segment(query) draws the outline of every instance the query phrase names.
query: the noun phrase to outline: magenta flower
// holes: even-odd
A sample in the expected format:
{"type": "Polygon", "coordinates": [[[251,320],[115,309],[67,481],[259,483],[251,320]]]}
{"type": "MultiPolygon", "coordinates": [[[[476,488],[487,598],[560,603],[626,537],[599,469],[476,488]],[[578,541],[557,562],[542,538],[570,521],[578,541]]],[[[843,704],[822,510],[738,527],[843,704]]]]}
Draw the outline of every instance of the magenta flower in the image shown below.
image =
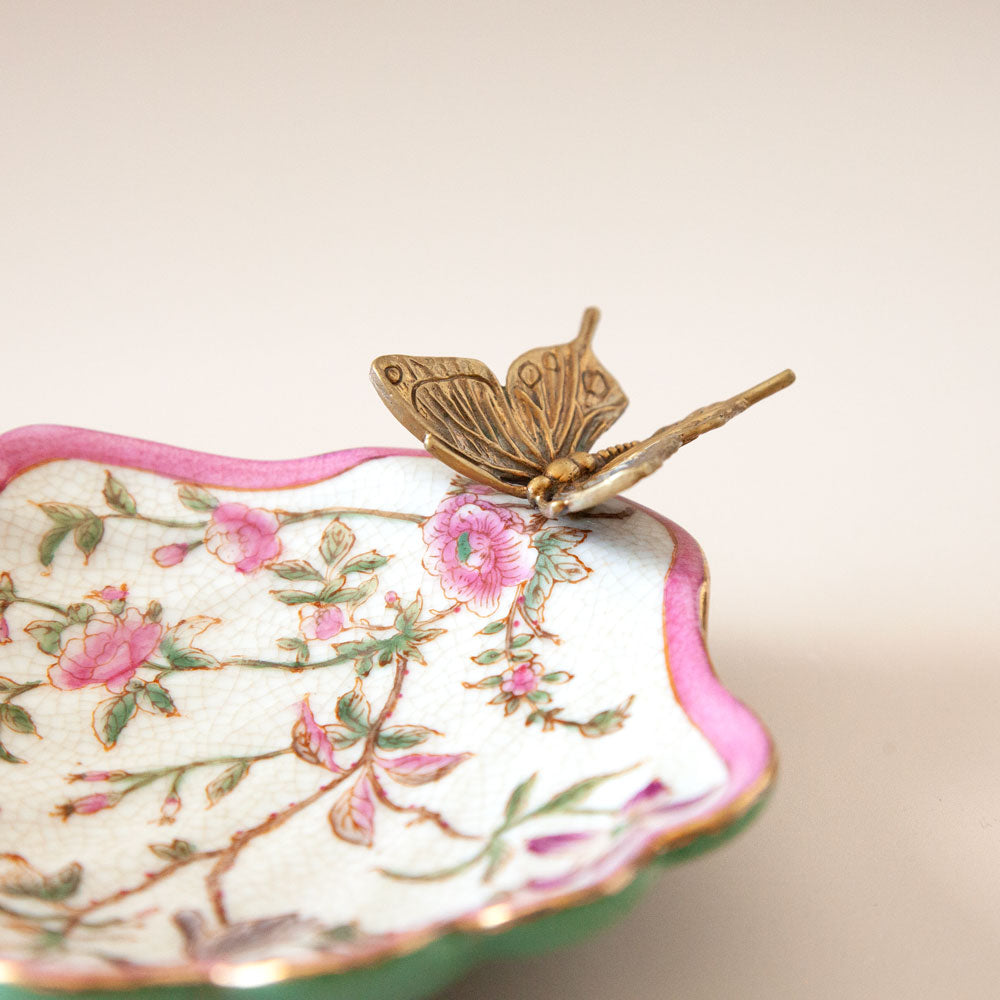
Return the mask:
{"type": "Polygon", "coordinates": [[[102,590],[93,592],[89,595],[98,599],[105,603],[110,604],[117,601],[123,601],[127,598],[128,592],[127,585],[123,583],[120,587],[106,586],[102,590]]]}
{"type": "Polygon", "coordinates": [[[537,689],[541,672],[540,668],[529,662],[519,664],[516,668],[509,668],[501,674],[501,690],[519,697],[527,694],[537,689]]]}
{"type": "Polygon", "coordinates": [[[441,579],[442,587],[447,597],[465,604],[477,614],[487,617],[496,610],[504,589],[524,582],[531,578],[537,553],[532,549],[524,521],[513,511],[468,492],[446,498],[423,526],[423,536],[427,549],[424,559],[424,568],[441,579]]]}
{"type": "Polygon", "coordinates": [[[327,640],[337,635],[344,628],[344,614],[338,606],[326,606],[324,607],[302,607],[299,612],[300,624],[300,631],[305,639],[327,640]]]}
{"type": "Polygon", "coordinates": [[[0,616],[0,645],[4,645],[9,643],[12,641],[10,637],[8,624],[6,620],[3,616],[0,616]]]}
{"type": "Polygon", "coordinates": [[[205,538],[206,549],[221,561],[234,567],[243,574],[252,573],[279,555],[281,546],[276,534],[281,526],[274,513],[268,510],[248,507],[241,503],[225,503],[215,507],[205,538]]]}
{"type": "Polygon", "coordinates": [[[106,613],[95,614],[84,625],[83,635],[70,639],[62,650],[56,662],[49,670],[48,676],[52,685],[65,691],[103,683],[111,692],[119,692],[158,646],[163,628],[157,623],[150,622],[136,609],[130,608],[122,618],[106,613]]]}
{"type": "Polygon", "coordinates": [[[185,557],[189,550],[190,546],[186,544],[176,543],[158,547],[153,553],[153,560],[162,568],[168,568],[179,564],[185,557]]]}

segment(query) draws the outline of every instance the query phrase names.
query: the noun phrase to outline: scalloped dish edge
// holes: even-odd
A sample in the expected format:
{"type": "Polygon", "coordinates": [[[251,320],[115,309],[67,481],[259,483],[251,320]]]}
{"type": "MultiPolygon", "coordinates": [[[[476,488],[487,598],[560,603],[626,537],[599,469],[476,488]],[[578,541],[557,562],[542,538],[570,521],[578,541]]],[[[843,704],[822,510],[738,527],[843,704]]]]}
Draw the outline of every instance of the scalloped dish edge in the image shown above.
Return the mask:
{"type": "MultiPolygon", "coordinates": [[[[725,794],[709,811],[669,831],[652,835],[642,849],[595,885],[520,904],[516,901],[491,904],[457,918],[400,934],[399,940],[375,956],[327,956],[308,961],[266,960],[243,963],[194,961],[159,967],[123,969],[107,976],[42,970],[29,961],[0,959],[0,983],[41,990],[117,990],[143,986],[212,984],[227,987],[252,987],[376,966],[413,953],[452,933],[463,932],[480,939],[528,921],[621,893],[657,857],[692,845],[739,822],[761,801],[774,779],[778,765],[773,740],[761,721],[721,685],[708,654],[705,625],[709,575],[702,551],[692,536],[667,518],[632,501],[626,501],[663,524],[674,542],[671,562],[664,575],[663,624],[667,672],[678,704],[724,760],[730,774],[725,794]]],[[[29,425],[0,434],[0,492],[21,473],[52,461],[75,459],[116,465],[230,489],[269,489],[292,488],[330,479],[367,461],[392,456],[430,457],[419,449],[357,448],[290,460],[243,460],[209,454],[115,434],[57,425],[29,425]]]]}

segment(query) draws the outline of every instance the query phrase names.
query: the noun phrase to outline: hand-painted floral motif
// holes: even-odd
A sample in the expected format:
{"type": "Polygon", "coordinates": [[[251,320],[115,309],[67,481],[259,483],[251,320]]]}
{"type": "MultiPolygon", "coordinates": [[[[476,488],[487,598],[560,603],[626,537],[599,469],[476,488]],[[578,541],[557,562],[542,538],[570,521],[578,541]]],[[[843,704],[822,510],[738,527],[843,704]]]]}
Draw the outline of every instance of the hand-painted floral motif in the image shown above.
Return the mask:
{"type": "Polygon", "coordinates": [[[301,608],[299,612],[300,624],[300,632],[306,640],[316,640],[326,641],[341,633],[345,623],[344,614],[338,606],[318,606],[320,607],[301,608]]]}
{"type": "Polygon", "coordinates": [[[47,673],[53,686],[66,690],[102,684],[111,692],[120,692],[158,646],[162,635],[161,625],[148,619],[136,608],[128,608],[123,614],[101,613],[92,614],[83,624],[72,625],[63,632],[64,643],[55,664],[47,673]]]}
{"type": "Polygon", "coordinates": [[[19,855],[0,855],[0,931],[117,969],[128,968],[128,956],[88,945],[91,933],[114,923],[123,940],[139,929],[173,885],[203,885],[204,895],[163,913],[161,950],[200,960],[255,960],[287,945],[329,953],[369,947],[345,897],[343,920],[329,925],[295,913],[247,912],[243,873],[266,843],[292,843],[307,830],[301,854],[378,879],[489,884],[488,901],[527,886],[548,858],[558,862],[560,878],[587,869],[678,802],[647,761],[628,749],[634,679],[630,673],[596,686],[587,677],[562,628],[566,608],[588,598],[596,576],[589,554],[596,518],[547,522],[511,498],[443,479],[409,511],[332,504],[329,493],[296,506],[293,493],[240,495],[187,482],[148,494],[138,473],[97,468],[95,485],[64,500],[29,496],[38,527],[36,567],[0,573],[0,646],[15,653],[0,679],[0,761],[16,766],[42,757],[51,738],[70,739],[65,719],[79,723],[74,756],[63,772],[72,789],[50,789],[45,809],[58,830],[149,830],[140,867],[114,885],[83,853],[42,869],[19,855]],[[495,745],[541,740],[568,771],[519,777],[511,764],[484,786],[484,754],[462,719],[475,712],[509,730],[495,745]],[[211,577],[217,600],[194,604],[187,580],[211,577]],[[129,544],[140,557],[128,573],[110,564],[129,544]],[[254,607],[253,626],[243,629],[244,602],[254,607]],[[575,697],[578,686],[597,693],[598,702],[575,697]],[[205,714],[205,691],[217,692],[210,717],[205,714]],[[168,825],[178,837],[154,835],[168,825]]]}
{"type": "Polygon", "coordinates": [[[484,499],[478,493],[465,492],[446,499],[422,527],[427,550],[423,563],[430,572],[440,577],[443,590],[448,597],[462,603],[477,614],[487,617],[495,611],[504,591],[531,578],[537,553],[531,547],[531,539],[523,519],[512,510],[484,499]]]}
{"type": "Polygon", "coordinates": [[[277,534],[281,524],[272,511],[250,508],[240,503],[224,503],[212,510],[211,521],[205,535],[205,548],[222,562],[232,565],[241,573],[252,573],[279,555],[281,547],[277,534]]]}

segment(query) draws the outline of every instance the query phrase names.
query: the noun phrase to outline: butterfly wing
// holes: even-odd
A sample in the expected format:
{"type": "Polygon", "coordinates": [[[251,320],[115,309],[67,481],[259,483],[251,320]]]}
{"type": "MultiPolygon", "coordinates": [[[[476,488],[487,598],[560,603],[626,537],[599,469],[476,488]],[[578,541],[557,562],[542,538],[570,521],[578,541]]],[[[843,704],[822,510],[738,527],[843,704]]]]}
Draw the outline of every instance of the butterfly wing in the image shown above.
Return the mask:
{"type": "Polygon", "coordinates": [[[380,396],[399,421],[421,440],[434,455],[471,479],[515,495],[524,496],[527,482],[541,471],[545,461],[526,433],[519,415],[514,413],[506,393],[493,373],[482,363],[473,359],[388,355],[376,359],[371,368],[371,379],[380,396]]]}
{"type": "Polygon", "coordinates": [[[557,486],[549,501],[536,501],[540,511],[548,517],[556,517],[562,513],[586,510],[616,496],[655,471],[685,443],[683,437],[673,432],[672,427],[667,427],[648,438],[635,444],[612,460],[595,473],[583,479],[557,486]]]}
{"type": "Polygon", "coordinates": [[[660,429],[648,438],[633,445],[610,461],[595,473],[583,479],[557,486],[548,501],[535,501],[545,516],[554,517],[561,513],[584,510],[613,497],[657,469],[681,447],[705,433],[720,427],[752,405],[790,385],[795,379],[794,373],[787,369],[728,399],[697,409],[681,420],[660,429]]]}
{"type": "Polygon", "coordinates": [[[626,407],[628,400],[617,381],[598,360],[591,349],[591,342],[599,316],[598,309],[590,308],[585,311],[579,334],[571,343],[527,351],[515,360],[508,370],[506,392],[520,429],[527,437],[543,468],[553,459],[569,455],[574,451],[590,451],[595,440],[616,421],[626,407]]]}

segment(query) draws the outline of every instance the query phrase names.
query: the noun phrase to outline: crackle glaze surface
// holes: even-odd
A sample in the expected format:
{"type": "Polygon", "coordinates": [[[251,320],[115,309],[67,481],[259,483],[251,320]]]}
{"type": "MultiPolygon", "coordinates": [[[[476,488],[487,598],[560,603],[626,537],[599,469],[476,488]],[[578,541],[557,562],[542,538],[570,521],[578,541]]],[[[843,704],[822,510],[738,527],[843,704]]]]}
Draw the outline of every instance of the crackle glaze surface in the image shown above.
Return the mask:
{"type": "Polygon", "coordinates": [[[49,431],[44,449],[8,434],[8,483],[0,495],[0,752],[5,794],[0,815],[0,956],[19,977],[45,982],[123,982],[277,957],[290,969],[338,968],[398,952],[430,928],[499,924],[600,888],[679,836],[723,825],[764,789],[771,764],[770,744],[759,724],[718,686],[707,663],[697,617],[702,558],[690,538],[658,517],[619,500],[594,515],[548,522],[514,499],[475,488],[426,456],[358,452],[253,470],[172,450],[92,434],[89,448],[59,447],[59,433],[49,431]]]}

